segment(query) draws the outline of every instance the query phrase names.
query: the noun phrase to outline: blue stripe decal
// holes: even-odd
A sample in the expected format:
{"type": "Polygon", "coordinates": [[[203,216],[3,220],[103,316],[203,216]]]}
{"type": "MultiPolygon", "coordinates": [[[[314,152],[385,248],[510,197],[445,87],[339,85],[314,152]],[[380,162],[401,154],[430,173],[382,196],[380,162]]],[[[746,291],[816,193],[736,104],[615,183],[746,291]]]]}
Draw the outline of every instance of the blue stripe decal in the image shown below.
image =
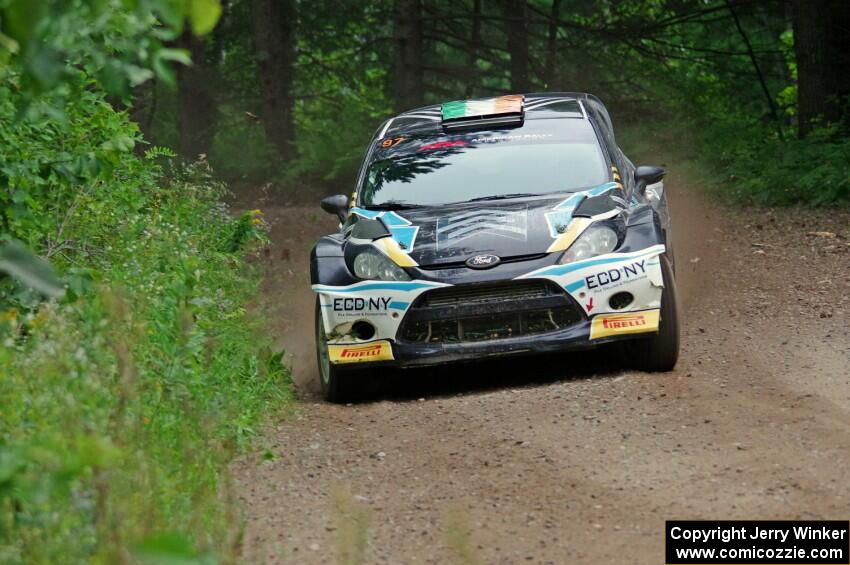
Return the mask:
{"type": "Polygon", "coordinates": [[[598,196],[608,191],[619,188],[618,183],[610,182],[594,188],[572,194],[556,206],[554,210],[566,210],[571,211],[575,209],[581,201],[582,201],[587,197],[593,197],[598,196]]]}
{"type": "Polygon", "coordinates": [[[637,259],[645,256],[663,253],[664,250],[663,245],[660,249],[654,248],[644,253],[638,254],[624,254],[620,256],[601,259],[592,259],[565,265],[554,266],[532,274],[535,276],[561,276],[577,270],[592,266],[637,259]]]}
{"type": "Polygon", "coordinates": [[[385,211],[369,210],[358,207],[353,207],[351,212],[361,217],[374,220],[379,218],[389,230],[393,238],[401,245],[402,249],[409,251],[413,249],[414,244],[419,228],[403,217],[392,211],[385,211]]]}
{"type": "Polygon", "coordinates": [[[615,182],[609,182],[586,192],[592,196],[596,196],[600,195],[609,190],[618,189],[619,185],[615,182]]]}
{"type": "Polygon", "coordinates": [[[583,193],[577,193],[572,195],[561,202],[555,207],[555,210],[564,210],[570,213],[575,209],[579,202],[583,200],[586,196],[586,194],[582,192],[583,193]]]}
{"type": "Polygon", "coordinates": [[[571,293],[576,291],[581,288],[585,286],[585,279],[581,279],[572,283],[571,283],[565,287],[566,290],[571,293]]]}
{"type": "Polygon", "coordinates": [[[378,217],[383,211],[376,211],[363,209],[358,207],[353,207],[351,212],[368,219],[374,219],[378,217]]]}
{"type": "Polygon", "coordinates": [[[389,308],[402,310],[406,310],[409,306],[410,304],[411,303],[407,302],[394,301],[389,303],[389,308]]]}
{"type": "Polygon", "coordinates": [[[578,206],[588,197],[595,197],[612,190],[619,189],[619,184],[610,182],[585,191],[574,193],[561,202],[551,211],[545,214],[551,237],[556,238],[566,229],[573,217],[573,213],[578,206]]]}
{"type": "Polygon", "coordinates": [[[427,283],[415,282],[377,282],[372,283],[348,286],[349,287],[339,287],[319,285],[314,286],[313,290],[317,292],[327,292],[340,293],[355,292],[371,290],[388,290],[411,291],[423,288],[435,288],[441,286],[427,283]]]}
{"type": "Polygon", "coordinates": [[[410,226],[411,222],[392,211],[388,211],[390,212],[385,212],[380,216],[385,225],[389,227],[410,226]]]}
{"type": "Polygon", "coordinates": [[[398,242],[403,249],[409,251],[413,249],[414,242],[419,229],[419,227],[403,226],[389,226],[388,228],[392,235],[392,238],[398,242]]]}

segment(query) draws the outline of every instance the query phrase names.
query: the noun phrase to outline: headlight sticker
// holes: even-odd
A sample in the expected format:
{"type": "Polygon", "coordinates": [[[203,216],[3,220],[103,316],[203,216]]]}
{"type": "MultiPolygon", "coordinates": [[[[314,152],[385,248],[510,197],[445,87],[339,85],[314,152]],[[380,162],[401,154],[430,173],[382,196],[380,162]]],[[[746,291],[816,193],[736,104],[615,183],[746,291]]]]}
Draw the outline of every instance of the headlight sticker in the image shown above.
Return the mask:
{"type": "Polygon", "coordinates": [[[393,211],[377,211],[354,207],[351,212],[361,217],[374,220],[379,218],[385,225],[400,248],[406,252],[412,251],[414,247],[417,234],[419,230],[419,226],[414,226],[411,222],[393,211]]]}
{"type": "Polygon", "coordinates": [[[372,242],[373,246],[380,250],[391,260],[397,265],[401,267],[413,267],[418,266],[417,262],[401,248],[399,243],[393,238],[385,237],[372,242]]]}
{"type": "Polygon", "coordinates": [[[551,237],[556,239],[566,232],[573,218],[573,213],[585,198],[602,195],[606,192],[619,188],[618,183],[610,182],[585,191],[574,193],[555,206],[553,210],[545,214],[546,219],[551,237]]]}
{"type": "Polygon", "coordinates": [[[571,221],[567,230],[554,241],[547,250],[548,253],[563,251],[569,248],[584,232],[594,221],[588,218],[576,218],[571,221]]]}

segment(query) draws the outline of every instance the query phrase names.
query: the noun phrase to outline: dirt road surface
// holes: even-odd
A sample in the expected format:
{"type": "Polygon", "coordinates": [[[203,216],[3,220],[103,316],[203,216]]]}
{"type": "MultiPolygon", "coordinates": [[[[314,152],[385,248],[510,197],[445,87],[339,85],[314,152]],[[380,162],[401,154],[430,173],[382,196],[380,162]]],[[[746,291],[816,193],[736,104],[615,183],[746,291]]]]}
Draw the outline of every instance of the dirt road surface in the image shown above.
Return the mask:
{"type": "Polygon", "coordinates": [[[850,214],[821,212],[740,210],[709,204],[699,191],[699,180],[682,172],[675,160],[667,159],[682,319],[682,356],[672,373],[652,375],[620,370],[598,355],[566,355],[405,372],[375,379],[365,402],[343,407],[325,403],[318,397],[312,333],[313,297],[309,289],[308,251],[315,238],[334,229],[335,221],[317,208],[260,203],[272,225],[268,295],[281,345],[290,355],[300,399],[293,411],[270,428],[257,452],[239,462],[235,470],[246,517],[243,557],[250,563],[662,563],[665,519],[848,519],[850,505],[850,214]]]}

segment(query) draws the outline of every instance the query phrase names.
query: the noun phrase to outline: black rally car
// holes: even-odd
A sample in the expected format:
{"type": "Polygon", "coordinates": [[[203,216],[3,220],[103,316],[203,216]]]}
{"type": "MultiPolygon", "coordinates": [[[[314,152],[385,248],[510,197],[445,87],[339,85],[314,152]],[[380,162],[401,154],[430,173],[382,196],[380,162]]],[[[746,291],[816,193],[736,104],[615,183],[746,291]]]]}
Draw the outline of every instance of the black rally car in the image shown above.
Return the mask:
{"type": "Polygon", "coordinates": [[[321,238],[311,252],[311,282],[317,295],[315,323],[317,355],[322,388],[327,399],[338,402],[359,383],[355,369],[377,364],[408,367],[488,357],[574,350],[617,341],[633,367],[649,371],[670,371],[677,361],[679,342],[668,213],[662,181],[665,170],[652,166],[635,167],[616,144],[608,112],[597,98],[583,93],[543,93],[444,103],[406,112],[383,122],[370,144],[353,194],[324,198],[321,208],[340,217],[341,231],[321,238]]]}

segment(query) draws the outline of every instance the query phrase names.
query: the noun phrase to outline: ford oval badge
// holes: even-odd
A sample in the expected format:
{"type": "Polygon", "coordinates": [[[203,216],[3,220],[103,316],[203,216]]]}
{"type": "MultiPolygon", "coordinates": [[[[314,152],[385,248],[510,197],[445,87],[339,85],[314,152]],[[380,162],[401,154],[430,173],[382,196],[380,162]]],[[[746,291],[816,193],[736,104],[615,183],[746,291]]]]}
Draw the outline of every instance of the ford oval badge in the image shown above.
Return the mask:
{"type": "Polygon", "coordinates": [[[501,261],[500,257],[489,254],[481,254],[469,258],[466,262],[467,266],[474,269],[485,269],[494,267],[500,263],[501,261]]]}

